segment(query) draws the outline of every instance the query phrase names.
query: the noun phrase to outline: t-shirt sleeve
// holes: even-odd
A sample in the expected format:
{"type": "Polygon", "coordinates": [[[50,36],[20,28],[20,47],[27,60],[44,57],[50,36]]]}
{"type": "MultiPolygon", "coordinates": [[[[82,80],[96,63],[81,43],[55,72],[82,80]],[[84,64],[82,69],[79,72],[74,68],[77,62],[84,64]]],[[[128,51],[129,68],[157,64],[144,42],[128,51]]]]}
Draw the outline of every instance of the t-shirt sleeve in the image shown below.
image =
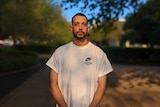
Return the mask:
{"type": "Polygon", "coordinates": [[[58,56],[56,51],[55,51],[46,63],[46,65],[56,72],[57,74],[58,72],[58,56]]]}
{"type": "Polygon", "coordinates": [[[99,70],[99,77],[103,76],[109,73],[113,70],[110,62],[105,53],[103,53],[100,59],[99,70]]]}

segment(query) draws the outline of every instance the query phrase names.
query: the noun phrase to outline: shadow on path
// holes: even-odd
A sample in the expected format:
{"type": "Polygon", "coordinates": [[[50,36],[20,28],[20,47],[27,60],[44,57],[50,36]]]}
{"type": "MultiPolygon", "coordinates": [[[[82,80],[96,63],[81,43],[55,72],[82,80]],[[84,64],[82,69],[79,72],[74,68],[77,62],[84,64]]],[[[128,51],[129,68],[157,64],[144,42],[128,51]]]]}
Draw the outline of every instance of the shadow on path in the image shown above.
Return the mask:
{"type": "Polygon", "coordinates": [[[114,71],[108,75],[108,79],[107,88],[105,95],[101,103],[101,107],[159,107],[160,103],[160,66],[144,66],[124,65],[113,65],[114,69],[114,71]]]}
{"type": "Polygon", "coordinates": [[[18,87],[15,89],[10,93],[1,101],[0,106],[3,107],[35,107],[54,107],[55,104],[54,103],[49,91],[49,70],[45,67],[42,68],[42,69],[37,72],[33,75],[27,80],[18,87]]]}

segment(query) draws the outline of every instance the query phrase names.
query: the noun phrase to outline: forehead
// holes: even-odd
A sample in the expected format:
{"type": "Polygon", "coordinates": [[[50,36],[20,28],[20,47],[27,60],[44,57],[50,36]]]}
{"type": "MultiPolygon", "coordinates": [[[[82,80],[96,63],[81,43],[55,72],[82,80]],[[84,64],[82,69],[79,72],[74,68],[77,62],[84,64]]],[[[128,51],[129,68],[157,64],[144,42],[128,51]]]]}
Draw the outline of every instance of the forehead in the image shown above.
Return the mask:
{"type": "Polygon", "coordinates": [[[76,16],[73,18],[73,22],[86,22],[87,24],[87,20],[85,16],[76,16]]]}

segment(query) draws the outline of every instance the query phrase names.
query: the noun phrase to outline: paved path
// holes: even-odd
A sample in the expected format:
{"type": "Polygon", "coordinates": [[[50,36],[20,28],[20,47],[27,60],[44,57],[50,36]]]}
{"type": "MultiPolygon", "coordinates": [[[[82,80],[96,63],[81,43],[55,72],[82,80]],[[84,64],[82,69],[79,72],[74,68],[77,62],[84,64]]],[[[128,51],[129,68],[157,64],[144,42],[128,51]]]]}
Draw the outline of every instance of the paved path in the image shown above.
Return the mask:
{"type": "Polygon", "coordinates": [[[54,107],[54,103],[51,96],[49,92],[49,69],[45,67],[44,67],[36,73],[23,83],[17,88],[14,90],[8,95],[3,99],[0,102],[0,107],[54,107]]]}
{"type": "MultiPolygon", "coordinates": [[[[108,83],[106,92],[101,104],[101,107],[159,107],[160,103],[160,81],[160,65],[159,67],[149,66],[151,67],[142,66],[138,66],[118,65],[114,65],[114,72],[110,73],[108,77],[108,83]]],[[[50,69],[45,66],[40,70],[33,75],[27,80],[14,90],[2,100],[0,102],[0,107],[54,107],[54,103],[49,91],[49,70],[50,69]]]]}

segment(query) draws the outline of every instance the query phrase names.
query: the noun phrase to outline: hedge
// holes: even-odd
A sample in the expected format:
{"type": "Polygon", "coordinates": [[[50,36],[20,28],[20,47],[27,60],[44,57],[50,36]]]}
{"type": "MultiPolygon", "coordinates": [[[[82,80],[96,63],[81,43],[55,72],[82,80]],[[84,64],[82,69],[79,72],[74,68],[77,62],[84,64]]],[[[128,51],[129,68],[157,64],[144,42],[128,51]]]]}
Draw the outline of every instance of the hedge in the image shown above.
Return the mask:
{"type": "Polygon", "coordinates": [[[33,51],[39,53],[49,53],[53,52],[53,51],[57,46],[46,45],[32,44],[28,44],[26,45],[16,45],[15,48],[17,50],[22,50],[33,51]]]}
{"type": "Polygon", "coordinates": [[[132,48],[116,47],[108,47],[104,46],[102,47],[105,52],[106,52],[108,57],[112,63],[130,64],[134,64],[138,65],[136,64],[149,65],[160,65],[160,49],[146,48],[132,48]]]}
{"type": "Polygon", "coordinates": [[[11,51],[0,50],[1,51],[0,56],[1,54],[0,59],[0,73],[7,72],[15,71],[16,70],[23,69],[29,67],[30,67],[37,64],[38,62],[38,55],[36,53],[28,51],[21,51],[9,50],[11,51]]]}

